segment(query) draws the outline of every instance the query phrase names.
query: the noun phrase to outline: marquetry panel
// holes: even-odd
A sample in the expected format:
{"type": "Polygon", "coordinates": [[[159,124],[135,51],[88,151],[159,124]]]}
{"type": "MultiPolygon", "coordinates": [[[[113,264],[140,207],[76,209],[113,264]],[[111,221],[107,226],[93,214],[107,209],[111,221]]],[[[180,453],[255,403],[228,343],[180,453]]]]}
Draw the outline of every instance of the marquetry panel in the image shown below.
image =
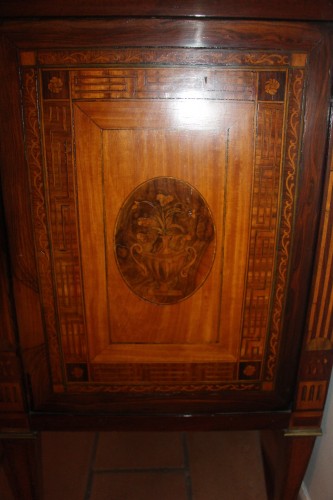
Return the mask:
{"type": "Polygon", "coordinates": [[[256,87],[256,76],[254,72],[246,71],[222,71],[205,68],[188,69],[185,74],[182,69],[169,69],[159,68],[157,69],[116,69],[82,70],[72,72],[72,95],[74,99],[79,99],[146,98],[183,98],[236,99],[254,100],[256,87]]]}
{"type": "Polygon", "coordinates": [[[24,408],[22,394],[22,390],[20,382],[21,377],[19,364],[16,355],[8,352],[0,355],[0,409],[3,411],[23,411],[24,408]]]}
{"type": "Polygon", "coordinates": [[[55,290],[57,299],[62,347],[66,360],[82,361],[86,359],[86,343],[82,296],[82,289],[77,232],[77,228],[72,157],[71,110],[69,103],[59,97],[68,94],[66,86],[67,79],[61,71],[57,77],[47,71],[43,76],[43,91],[46,92],[43,114],[45,149],[45,158],[49,199],[49,215],[51,223],[51,236],[53,255],[53,262],[55,273],[55,290]],[[51,102],[46,101],[51,93],[56,93],[57,99],[51,102]],[[54,91],[58,88],[53,85],[55,81],[62,82],[59,93],[54,91]],[[45,91],[47,81],[49,89],[45,91]]]}
{"type": "Polygon", "coordinates": [[[333,156],[331,147],[330,154],[330,159],[328,176],[326,193],[323,210],[323,221],[319,246],[319,254],[317,264],[316,274],[308,327],[308,344],[307,346],[309,350],[328,350],[333,348],[333,295],[332,291],[333,275],[333,156]]]}
{"type": "Polygon", "coordinates": [[[258,108],[257,121],[257,129],[254,170],[252,207],[251,216],[251,229],[249,245],[248,267],[243,322],[243,338],[241,348],[241,359],[258,359],[263,352],[269,316],[270,299],[276,253],[276,230],[279,204],[278,203],[281,166],[282,129],[284,109],[282,105],[259,103],[258,108]]]}
{"type": "Polygon", "coordinates": [[[137,383],[144,380],[148,382],[172,383],[174,382],[185,383],[209,381],[210,382],[218,382],[222,380],[228,381],[233,380],[236,376],[236,365],[231,363],[221,363],[213,365],[208,363],[198,363],[194,365],[180,363],[174,364],[170,363],[132,364],[105,364],[92,365],[92,377],[95,382],[100,382],[117,383],[121,382],[130,383],[137,383]]]}
{"type": "Polygon", "coordinates": [[[15,354],[11,353],[4,353],[0,355],[0,381],[11,381],[18,378],[20,374],[20,370],[19,368],[18,361],[15,354]]]}
{"type": "MultiPolygon", "coordinates": [[[[282,52],[272,53],[266,52],[246,51],[218,50],[214,51],[207,49],[194,50],[190,48],[186,49],[176,48],[172,49],[168,48],[151,49],[145,48],[115,48],[109,49],[69,50],[55,50],[39,49],[37,53],[37,59],[39,64],[43,66],[71,65],[114,64],[147,64],[147,63],[176,65],[195,64],[232,66],[236,65],[257,66],[280,66],[297,65],[304,66],[306,61],[306,54],[291,54],[282,52]]],[[[28,65],[36,56],[31,54],[27,55],[25,51],[21,52],[28,65]]]]}
{"type": "Polygon", "coordinates": [[[4,383],[0,382],[0,409],[5,412],[6,411],[10,412],[19,411],[23,411],[24,407],[22,398],[22,394],[21,387],[19,383],[4,383]]]}
{"type": "Polygon", "coordinates": [[[328,155],[328,168],[326,174],[325,188],[322,207],[321,224],[319,235],[316,261],[306,328],[307,335],[305,347],[299,372],[298,395],[296,403],[296,409],[310,410],[312,409],[323,410],[327,394],[328,382],[330,378],[333,362],[332,350],[333,346],[333,295],[332,291],[333,277],[333,139],[331,128],[328,155]]]}
{"type": "Polygon", "coordinates": [[[285,93],[285,89],[286,73],[282,71],[277,71],[273,72],[263,72],[259,73],[258,90],[258,96],[259,100],[270,101],[284,101],[285,93]]]}
{"type": "Polygon", "coordinates": [[[318,382],[317,381],[313,381],[309,382],[303,382],[299,384],[298,391],[296,407],[298,411],[303,409],[310,410],[316,409],[319,410],[323,408],[326,396],[328,381],[322,381],[318,382]]]}
{"type": "Polygon", "coordinates": [[[303,362],[300,368],[300,378],[304,381],[309,381],[328,380],[330,376],[331,366],[332,366],[333,356],[332,352],[325,350],[321,350],[319,351],[306,351],[303,356],[303,362]]]}
{"type": "MultiPolygon", "coordinates": [[[[30,174],[36,251],[52,375],[55,392],[150,392],[273,391],[276,379],[291,248],[301,124],[305,54],[183,49],[125,49],[39,51],[21,53],[23,102],[26,133],[27,158],[30,174]],[[31,67],[36,60],[40,68],[31,67]]],[[[303,389],[299,404],[313,397],[303,389]]],[[[320,400],[319,387],[312,400],[320,400]]]]}
{"type": "Polygon", "coordinates": [[[42,74],[42,85],[43,95],[44,99],[68,99],[69,95],[69,82],[68,84],[69,75],[67,71],[54,71],[44,71],[42,74]]]}

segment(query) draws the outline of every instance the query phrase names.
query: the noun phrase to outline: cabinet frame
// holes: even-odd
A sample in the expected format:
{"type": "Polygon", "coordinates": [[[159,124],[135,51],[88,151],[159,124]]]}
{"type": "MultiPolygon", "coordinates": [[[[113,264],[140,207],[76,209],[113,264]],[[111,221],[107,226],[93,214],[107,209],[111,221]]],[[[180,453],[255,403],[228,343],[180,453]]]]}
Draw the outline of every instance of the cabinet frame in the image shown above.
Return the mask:
{"type": "MultiPolygon", "coordinates": [[[[274,429],[280,435],[283,428],[292,431],[288,454],[305,452],[310,456],[315,436],[318,432],[324,407],[333,360],[333,333],[329,327],[324,337],[313,328],[314,318],[330,310],[332,281],[330,219],[333,213],[332,192],[332,117],[328,118],[331,87],[332,36],[330,24],[281,22],[277,25],[266,21],[227,21],[216,19],[116,18],[111,19],[58,19],[15,21],[6,21],[1,28],[1,79],[3,90],[1,97],[2,120],[0,125],[1,145],[1,181],[5,223],[2,231],[1,298],[5,306],[2,313],[5,327],[0,346],[1,363],[0,386],[5,396],[1,405],[0,423],[4,430],[11,429],[16,433],[24,430],[79,429],[128,430],[133,428],[150,430],[171,429],[175,430],[274,429]],[[258,402],[252,394],[245,408],[234,404],[232,395],[226,405],[219,404],[219,398],[192,397],[188,399],[171,398],[164,402],[151,397],[121,398],[110,405],[106,394],[96,396],[50,395],[50,377],[35,258],[32,251],[32,220],[28,194],[31,189],[26,164],[20,106],[21,94],[17,68],[19,52],[28,66],[34,64],[35,51],[55,47],[60,51],[76,50],[79,46],[99,49],[107,47],[130,47],[134,49],[161,47],[201,50],[213,48],[251,50],[295,51],[308,57],[308,73],[299,181],[301,186],[295,218],[297,225],[285,319],[290,334],[281,349],[299,363],[293,364],[292,374],[286,369],[279,381],[280,387],[286,387],[288,405],[275,410],[273,405],[262,406],[256,412],[258,402]],[[310,434],[303,448],[295,431],[300,429],[310,434]],[[33,378],[29,367],[38,365],[38,377],[33,378]],[[314,229],[316,233],[308,245],[308,236],[314,229]]],[[[303,470],[298,475],[301,481],[303,470]]]]}

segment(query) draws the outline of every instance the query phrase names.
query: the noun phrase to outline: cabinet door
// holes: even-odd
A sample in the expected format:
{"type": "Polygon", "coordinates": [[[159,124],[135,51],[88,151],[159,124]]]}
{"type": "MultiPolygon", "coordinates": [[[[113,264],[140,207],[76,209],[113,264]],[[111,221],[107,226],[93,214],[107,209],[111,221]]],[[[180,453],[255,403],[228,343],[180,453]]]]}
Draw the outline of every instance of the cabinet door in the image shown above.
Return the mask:
{"type": "MultiPolygon", "coordinates": [[[[295,49],[273,50],[277,43],[258,37],[257,47],[248,48],[246,36],[239,48],[150,48],[140,47],[81,48],[24,47],[19,50],[24,133],[39,294],[43,313],[45,358],[50,369],[51,390],[46,399],[55,407],[96,399],[107,408],[143,399],[150,407],[174,402],[178,409],[207,403],[219,408],[284,408],[289,404],[301,328],[295,328],[297,317],[302,321],[305,290],[293,290],[306,284],[316,232],[315,215],[304,221],[304,208],[316,209],[319,195],[308,201],[310,189],[302,169],[314,169],[305,146],[302,157],[304,112],[322,106],[326,96],[316,98],[308,78],[319,78],[311,71],[309,41],[295,49]],[[303,248],[305,229],[308,248],[303,248]]],[[[42,383],[36,367],[39,358],[26,349],[25,360],[35,394],[42,383]]],[[[324,112],[317,119],[325,124],[324,112]]],[[[23,350],[28,341],[23,335],[23,350]]]]}

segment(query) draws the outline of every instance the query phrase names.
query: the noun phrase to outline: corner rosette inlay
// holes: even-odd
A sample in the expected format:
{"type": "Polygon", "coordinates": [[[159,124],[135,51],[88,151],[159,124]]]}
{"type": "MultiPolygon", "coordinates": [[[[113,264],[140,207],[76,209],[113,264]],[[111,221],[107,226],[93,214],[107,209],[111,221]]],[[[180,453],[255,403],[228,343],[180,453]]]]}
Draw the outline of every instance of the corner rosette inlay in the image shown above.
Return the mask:
{"type": "Polygon", "coordinates": [[[204,282],[211,268],[215,252],[215,228],[208,205],[196,189],[183,181],[168,177],[158,177],[143,184],[133,191],[121,209],[118,216],[115,235],[115,255],[122,276],[129,287],[141,298],[159,304],[169,304],[178,302],[193,294],[204,282]]]}
{"type": "Polygon", "coordinates": [[[280,87],[280,83],[275,79],[269,79],[265,84],[265,92],[268,94],[272,96],[276,95],[280,87]]]}
{"type": "Polygon", "coordinates": [[[51,78],[48,84],[48,89],[51,93],[58,94],[62,91],[63,87],[63,81],[60,79],[62,78],[56,77],[55,76],[51,78]]]}

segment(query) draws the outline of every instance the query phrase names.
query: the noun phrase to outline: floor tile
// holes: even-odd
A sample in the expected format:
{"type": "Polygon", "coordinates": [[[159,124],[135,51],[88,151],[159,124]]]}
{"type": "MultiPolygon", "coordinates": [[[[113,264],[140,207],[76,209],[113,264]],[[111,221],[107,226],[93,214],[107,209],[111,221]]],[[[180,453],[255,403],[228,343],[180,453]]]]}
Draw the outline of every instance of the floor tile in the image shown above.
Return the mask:
{"type": "MultiPolygon", "coordinates": [[[[45,500],[126,500],[213,500],[267,500],[265,490],[263,468],[257,432],[231,432],[191,433],[185,434],[187,445],[186,461],[183,455],[183,434],[176,433],[100,433],[98,442],[95,442],[95,433],[42,433],[43,463],[45,500]],[[187,478],[187,460],[190,464],[191,482],[187,478]],[[84,491],[89,484],[89,492],[84,491]],[[192,489],[192,497],[188,494],[192,489]]],[[[0,467],[0,500],[13,500],[0,467]]]]}
{"type": "Polygon", "coordinates": [[[146,432],[134,432],[130,433],[116,432],[110,433],[100,433],[99,438],[94,467],[96,469],[104,469],[108,470],[112,469],[147,468],[178,468],[183,466],[183,459],[182,436],[180,433],[146,432]]]}
{"type": "Polygon", "coordinates": [[[42,434],[42,451],[45,499],[50,500],[82,500],[85,496],[85,489],[88,481],[88,477],[95,437],[95,433],[80,432],[74,433],[65,432],[56,433],[46,432],[42,434]]]}
{"type": "Polygon", "coordinates": [[[261,456],[257,432],[214,432],[212,433],[192,433],[188,434],[189,463],[192,483],[192,490],[193,500],[267,500],[261,456]]]}
{"type": "Polygon", "coordinates": [[[187,500],[185,478],[183,472],[163,472],[153,471],[155,472],[103,473],[95,474],[94,477],[90,500],[187,500]]]}

